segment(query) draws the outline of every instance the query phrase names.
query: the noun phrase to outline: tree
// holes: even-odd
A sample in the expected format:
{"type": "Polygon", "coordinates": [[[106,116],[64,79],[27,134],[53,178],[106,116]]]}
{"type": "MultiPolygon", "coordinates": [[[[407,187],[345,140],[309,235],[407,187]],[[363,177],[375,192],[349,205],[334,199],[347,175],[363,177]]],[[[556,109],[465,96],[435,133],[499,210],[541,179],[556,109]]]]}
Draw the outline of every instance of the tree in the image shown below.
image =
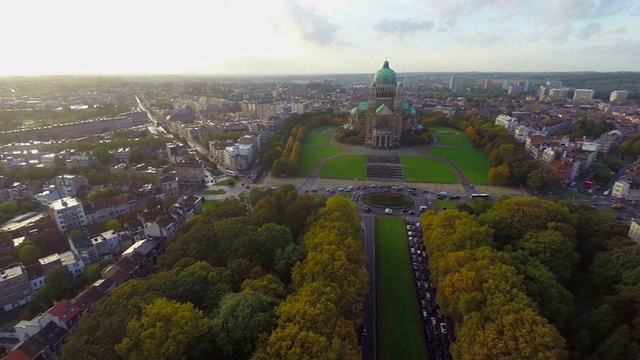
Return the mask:
{"type": "Polygon", "coordinates": [[[2,213],[10,217],[14,216],[18,208],[17,204],[13,202],[9,201],[5,201],[5,202],[0,203],[0,213],[2,213]]]}
{"type": "Polygon", "coordinates": [[[579,256],[575,249],[574,244],[565,238],[560,232],[553,230],[547,230],[547,231],[527,233],[522,240],[521,245],[522,249],[549,269],[557,278],[561,282],[567,281],[571,277],[573,268],[579,260],[579,256]]]}
{"type": "Polygon", "coordinates": [[[216,314],[212,321],[212,328],[216,336],[216,341],[226,354],[236,359],[249,358],[254,351],[259,338],[270,333],[276,327],[275,302],[271,297],[250,291],[244,291],[240,293],[233,293],[225,295],[220,304],[216,314]]]}
{"type": "Polygon", "coordinates": [[[144,308],[141,316],[130,321],[126,330],[126,337],[115,348],[119,355],[131,360],[164,359],[184,359],[191,346],[197,343],[199,337],[206,333],[210,326],[210,322],[205,318],[203,313],[189,304],[184,304],[163,298],[158,298],[144,308]]]}
{"type": "Polygon", "coordinates": [[[82,234],[82,232],[81,231],[77,229],[73,229],[68,233],[67,238],[70,239],[74,237],[82,234]]]}
{"type": "Polygon", "coordinates": [[[93,156],[97,159],[100,164],[104,165],[108,165],[111,161],[111,153],[110,155],[108,148],[105,146],[101,145],[96,147],[95,147],[92,152],[93,156]]]}
{"type": "Polygon", "coordinates": [[[31,265],[35,263],[43,256],[40,248],[32,244],[27,244],[19,248],[19,259],[23,264],[23,265],[27,266],[31,265]]]}
{"type": "Polygon", "coordinates": [[[165,203],[168,204],[172,205],[177,203],[177,200],[175,196],[173,195],[167,195],[165,199],[165,203]]]}
{"type": "Polygon", "coordinates": [[[11,255],[2,255],[4,256],[0,256],[0,268],[3,268],[12,263],[16,261],[15,257],[11,255]]]}
{"type": "Polygon", "coordinates": [[[110,219],[106,224],[105,228],[108,232],[110,230],[114,230],[118,231],[122,229],[122,225],[119,221],[115,219],[110,219]]]}

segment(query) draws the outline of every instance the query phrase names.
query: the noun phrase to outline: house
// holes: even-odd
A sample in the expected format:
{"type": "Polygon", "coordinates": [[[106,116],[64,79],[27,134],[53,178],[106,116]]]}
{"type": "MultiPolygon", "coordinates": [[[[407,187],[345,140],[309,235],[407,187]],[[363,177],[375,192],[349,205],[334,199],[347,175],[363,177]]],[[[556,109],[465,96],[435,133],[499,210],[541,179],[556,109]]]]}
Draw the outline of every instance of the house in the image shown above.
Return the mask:
{"type": "Polygon", "coordinates": [[[33,291],[29,277],[25,267],[20,263],[14,263],[0,270],[0,305],[5,311],[9,311],[15,307],[26,304],[30,301],[30,296],[33,291]]]}
{"type": "Polygon", "coordinates": [[[120,237],[119,233],[114,230],[109,230],[91,237],[91,241],[96,250],[100,260],[110,259],[120,254],[122,250],[121,251],[120,244],[120,237]]]}
{"type": "Polygon", "coordinates": [[[94,247],[90,237],[86,233],[82,233],[84,234],[77,235],[68,239],[69,244],[74,254],[82,261],[84,265],[94,264],[99,262],[99,257],[97,251],[94,247]]]}
{"type": "Polygon", "coordinates": [[[635,220],[631,222],[631,225],[629,230],[628,237],[632,240],[637,243],[640,243],[640,220],[635,220]]]}
{"type": "Polygon", "coordinates": [[[45,278],[46,273],[41,264],[38,262],[26,267],[26,270],[31,286],[33,293],[44,286],[45,278]]]}

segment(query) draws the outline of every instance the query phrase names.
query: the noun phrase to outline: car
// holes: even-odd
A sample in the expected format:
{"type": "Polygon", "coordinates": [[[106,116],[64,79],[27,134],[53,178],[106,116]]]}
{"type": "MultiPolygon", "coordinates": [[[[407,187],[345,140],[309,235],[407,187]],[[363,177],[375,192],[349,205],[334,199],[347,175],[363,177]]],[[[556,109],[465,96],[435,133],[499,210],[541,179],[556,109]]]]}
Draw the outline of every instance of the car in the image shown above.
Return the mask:
{"type": "Polygon", "coordinates": [[[376,185],[375,184],[371,184],[370,183],[369,188],[376,188],[376,185]]]}
{"type": "Polygon", "coordinates": [[[419,209],[422,213],[423,212],[428,210],[428,206],[425,206],[423,205],[419,207],[419,209]]]}
{"type": "Polygon", "coordinates": [[[436,318],[434,317],[432,317],[430,318],[431,324],[434,328],[435,329],[437,329],[437,323],[438,325],[436,318]]]}
{"type": "Polygon", "coordinates": [[[309,190],[304,190],[304,193],[309,193],[309,190]]]}
{"type": "Polygon", "coordinates": [[[422,312],[423,319],[426,320],[428,318],[428,314],[426,310],[423,309],[422,312]]]}
{"type": "Polygon", "coordinates": [[[411,237],[413,236],[413,232],[409,231],[408,233],[407,231],[407,235],[411,237]]]}
{"type": "Polygon", "coordinates": [[[474,187],[474,184],[471,183],[470,185],[469,183],[469,187],[474,187]]]}
{"type": "Polygon", "coordinates": [[[415,248],[411,248],[411,254],[415,254],[415,248]]]}
{"type": "Polygon", "coordinates": [[[409,209],[408,214],[413,215],[415,214],[415,211],[411,210],[410,211],[409,209]]]}
{"type": "Polygon", "coordinates": [[[429,301],[431,301],[432,298],[430,292],[426,292],[426,299],[429,301]]]}
{"type": "Polygon", "coordinates": [[[418,261],[417,257],[415,256],[417,255],[412,255],[412,261],[414,262],[418,261]]]}
{"type": "Polygon", "coordinates": [[[419,290],[420,289],[422,288],[422,285],[420,281],[416,281],[416,284],[419,290]]]}
{"type": "Polygon", "coordinates": [[[416,270],[418,269],[418,264],[415,262],[413,262],[412,265],[413,269],[416,270]]]}
{"type": "Polygon", "coordinates": [[[401,213],[402,212],[403,213],[407,213],[410,211],[407,209],[402,209],[401,213]]]}
{"type": "Polygon", "coordinates": [[[421,302],[421,307],[424,309],[428,308],[427,307],[427,302],[424,300],[420,300],[421,302]]]}
{"type": "Polygon", "coordinates": [[[339,193],[340,192],[344,192],[346,190],[343,188],[338,188],[339,193]]]}
{"type": "Polygon", "coordinates": [[[384,185],[380,184],[381,185],[377,185],[377,188],[384,188],[384,185]]]}
{"type": "Polygon", "coordinates": [[[447,334],[447,330],[446,325],[445,323],[440,323],[440,329],[443,334],[447,334]]]}
{"type": "Polygon", "coordinates": [[[393,212],[394,211],[390,208],[386,208],[385,210],[385,214],[392,214],[393,212]]]}
{"type": "Polygon", "coordinates": [[[368,206],[367,205],[364,209],[365,212],[372,212],[372,209],[368,206]]]}
{"type": "Polygon", "coordinates": [[[318,192],[318,189],[317,188],[313,188],[312,187],[311,192],[316,193],[318,192]]]}
{"type": "Polygon", "coordinates": [[[394,186],[390,188],[393,190],[396,191],[398,190],[398,187],[394,186]]]}
{"type": "Polygon", "coordinates": [[[326,192],[332,192],[333,191],[332,188],[326,188],[326,192]]]}
{"type": "Polygon", "coordinates": [[[411,230],[411,225],[406,225],[406,229],[409,230],[411,230]]]}

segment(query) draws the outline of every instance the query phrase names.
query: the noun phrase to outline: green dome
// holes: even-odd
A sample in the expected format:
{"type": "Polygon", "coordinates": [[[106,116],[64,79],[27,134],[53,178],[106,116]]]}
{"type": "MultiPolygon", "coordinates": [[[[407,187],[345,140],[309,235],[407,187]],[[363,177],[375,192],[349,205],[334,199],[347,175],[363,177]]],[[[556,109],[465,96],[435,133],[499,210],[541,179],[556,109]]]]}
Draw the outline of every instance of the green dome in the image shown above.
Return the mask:
{"type": "Polygon", "coordinates": [[[377,84],[384,84],[395,85],[397,82],[396,72],[389,68],[389,62],[385,60],[382,68],[376,72],[373,81],[377,84]]]}

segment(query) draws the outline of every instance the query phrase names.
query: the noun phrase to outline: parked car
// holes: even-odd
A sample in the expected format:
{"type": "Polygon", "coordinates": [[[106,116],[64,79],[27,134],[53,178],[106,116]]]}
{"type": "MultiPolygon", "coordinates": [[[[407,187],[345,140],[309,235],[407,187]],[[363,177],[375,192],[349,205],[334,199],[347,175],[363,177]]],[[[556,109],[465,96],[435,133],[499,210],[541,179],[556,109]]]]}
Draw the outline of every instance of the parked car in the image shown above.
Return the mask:
{"type": "Polygon", "coordinates": [[[386,208],[385,210],[385,214],[392,214],[393,212],[394,211],[390,208],[386,208]]]}
{"type": "Polygon", "coordinates": [[[440,329],[443,334],[447,334],[447,330],[446,325],[445,323],[440,323],[440,329]]]}

